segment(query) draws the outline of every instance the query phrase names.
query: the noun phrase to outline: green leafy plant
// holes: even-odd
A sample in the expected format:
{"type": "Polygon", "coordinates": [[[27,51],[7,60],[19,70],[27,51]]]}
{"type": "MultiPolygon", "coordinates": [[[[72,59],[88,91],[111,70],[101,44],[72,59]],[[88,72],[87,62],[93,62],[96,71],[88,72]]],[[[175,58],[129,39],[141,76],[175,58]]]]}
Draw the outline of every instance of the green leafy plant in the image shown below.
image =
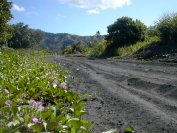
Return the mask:
{"type": "Polygon", "coordinates": [[[82,115],[86,114],[83,107],[84,107],[85,102],[81,100],[81,99],[77,93],[71,91],[68,86],[67,77],[67,72],[61,70],[59,66],[45,61],[44,62],[43,57],[47,54],[43,51],[38,52],[36,51],[19,50],[19,51],[9,49],[7,50],[1,50],[0,53],[0,102],[0,132],[25,132],[29,133],[34,132],[61,132],[70,133],[68,132],[76,133],[81,132],[85,133],[89,133],[89,127],[93,124],[81,118],[82,115]]]}
{"type": "Polygon", "coordinates": [[[134,127],[130,126],[129,126],[125,128],[125,133],[134,133],[135,131],[134,127]]]}

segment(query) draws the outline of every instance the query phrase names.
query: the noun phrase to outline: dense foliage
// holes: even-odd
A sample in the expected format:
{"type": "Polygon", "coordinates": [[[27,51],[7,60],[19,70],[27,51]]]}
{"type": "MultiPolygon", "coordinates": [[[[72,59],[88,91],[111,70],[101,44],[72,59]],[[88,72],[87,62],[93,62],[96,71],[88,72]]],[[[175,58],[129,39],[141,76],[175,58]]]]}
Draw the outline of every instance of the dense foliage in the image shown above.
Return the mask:
{"type": "Polygon", "coordinates": [[[85,51],[85,55],[91,57],[101,57],[106,48],[107,45],[105,40],[103,38],[102,40],[93,42],[89,45],[88,46],[85,51]]]}
{"type": "Polygon", "coordinates": [[[107,46],[106,41],[103,39],[98,40],[100,41],[94,41],[88,44],[89,45],[84,45],[77,43],[63,48],[62,50],[62,54],[67,55],[83,56],[92,57],[101,57],[107,46]]]}
{"type": "Polygon", "coordinates": [[[62,50],[62,54],[66,55],[73,54],[83,54],[84,53],[86,49],[84,48],[87,47],[79,43],[75,43],[69,46],[63,47],[62,50]]]}
{"type": "MultiPolygon", "coordinates": [[[[135,20],[135,22],[132,18],[126,17],[118,18],[117,21],[112,24],[113,25],[108,26],[108,35],[105,36],[104,40],[102,35],[100,39],[100,35],[99,30],[96,34],[95,37],[99,38],[99,40],[93,41],[92,42],[87,44],[88,45],[79,45],[80,49],[75,47],[75,45],[67,47],[64,48],[64,50],[63,54],[76,54],[80,53],[85,56],[97,57],[124,56],[132,56],[138,52],[139,51],[144,51],[140,49],[146,48],[146,50],[151,47],[151,51],[155,50],[158,47],[161,52],[157,51],[157,52],[154,51],[154,56],[159,56],[159,57],[164,54],[168,54],[170,52],[175,52],[177,48],[176,43],[177,45],[177,14],[167,14],[169,15],[165,15],[153,26],[151,26],[147,28],[143,23],[138,20],[135,20]],[[166,45],[162,47],[161,45],[166,45]],[[171,45],[174,44],[176,45],[171,45]]],[[[150,53],[147,50],[146,53],[150,53]]]]}
{"type": "Polygon", "coordinates": [[[112,24],[113,25],[108,26],[108,35],[106,36],[106,40],[112,44],[110,45],[113,45],[117,47],[123,46],[125,45],[129,45],[135,43],[139,41],[143,41],[145,39],[146,27],[142,22],[138,20],[134,21],[132,18],[126,17],[121,17],[123,18],[118,18],[117,21],[112,24]]]}
{"type": "Polygon", "coordinates": [[[11,36],[10,31],[9,25],[7,24],[8,22],[12,17],[12,15],[10,11],[11,7],[12,7],[12,3],[10,2],[7,1],[9,0],[1,0],[0,3],[0,47],[4,44],[6,44],[6,40],[11,36]]]}
{"type": "Polygon", "coordinates": [[[39,132],[37,133],[44,132],[75,133],[84,132],[82,133],[87,133],[91,132],[87,129],[93,124],[85,120],[81,119],[81,116],[86,113],[83,109],[85,102],[81,100],[78,94],[70,90],[67,80],[67,72],[61,70],[58,65],[56,65],[43,61],[44,52],[28,51],[18,51],[9,49],[11,50],[1,50],[0,53],[0,118],[0,132],[20,132],[24,133],[39,132]]]}
{"type": "Polygon", "coordinates": [[[29,25],[25,25],[22,23],[16,23],[18,24],[14,24],[10,27],[12,27],[12,36],[8,41],[8,46],[12,48],[18,49],[19,48],[28,48],[35,47],[41,42],[43,38],[43,34],[42,31],[38,30],[31,29],[27,26],[29,25]]]}
{"type": "Polygon", "coordinates": [[[161,40],[165,43],[170,44],[177,44],[177,13],[173,14],[167,14],[165,15],[160,19],[159,20],[157,23],[157,30],[159,31],[161,40]]]}
{"type": "Polygon", "coordinates": [[[159,31],[157,30],[157,26],[149,26],[147,29],[146,35],[146,39],[148,39],[154,37],[159,37],[159,31]]]}

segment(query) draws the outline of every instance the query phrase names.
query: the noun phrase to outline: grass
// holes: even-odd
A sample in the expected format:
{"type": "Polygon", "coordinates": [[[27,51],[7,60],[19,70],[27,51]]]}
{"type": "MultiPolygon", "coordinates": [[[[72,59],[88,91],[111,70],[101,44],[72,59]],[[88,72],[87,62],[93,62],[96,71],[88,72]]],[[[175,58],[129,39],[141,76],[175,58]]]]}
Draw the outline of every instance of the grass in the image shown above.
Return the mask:
{"type": "Polygon", "coordinates": [[[67,72],[61,70],[59,66],[55,64],[46,62],[43,58],[47,55],[49,55],[47,52],[43,51],[19,50],[5,49],[0,51],[0,132],[24,132],[28,133],[35,132],[60,132],[64,133],[77,132],[90,133],[89,128],[92,124],[92,123],[80,118],[85,114],[84,107],[85,102],[81,100],[80,96],[76,93],[71,91],[68,86],[69,84],[66,79],[67,79],[67,72]]]}
{"type": "Polygon", "coordinates": [[[151,38],[143,42],[139,42],[135,44],[128,46],[126,46],[118,48],[117,53],[120,57],[126,57],[134,55],[138,50],[144,47],[149,45],[154,42],[158,41],[160,39],[158,37],[154,37],[152,38],[151,38]]]}

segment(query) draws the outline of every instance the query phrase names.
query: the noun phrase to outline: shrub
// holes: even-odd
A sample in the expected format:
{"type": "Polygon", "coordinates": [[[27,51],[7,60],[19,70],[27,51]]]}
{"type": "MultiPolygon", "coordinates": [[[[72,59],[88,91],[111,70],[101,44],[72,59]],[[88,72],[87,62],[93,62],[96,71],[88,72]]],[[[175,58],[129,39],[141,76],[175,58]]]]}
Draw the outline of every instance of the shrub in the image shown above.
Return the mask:
{"type": "Polygon", "coordinates": [[[73,45],[67,46],[62,49],[62,54],[66,55],[77,54],[83,54],[85,51],[85,46],[79,43],[74,43],[73,45]]]}
{"type": "Polygon", "coordinates": [[[160,34],[160,37],[163,42],[167,44],[173,44],[177,43],[177,13],[172,13],[174,14],[165,14],[162,18],[161,17],[158,21],[156,25],[158,30],[160,34]]]}
{"type": "Polygon", "coordinates": [[[98,57],[102,56],[102,55],[106,48],[106,41],[104,40],[99,40],[101,41],[92,42],[94,43],[90,44],[89,48],[87,48],[87,50],[86,55],[92,57],[98,57]]]}

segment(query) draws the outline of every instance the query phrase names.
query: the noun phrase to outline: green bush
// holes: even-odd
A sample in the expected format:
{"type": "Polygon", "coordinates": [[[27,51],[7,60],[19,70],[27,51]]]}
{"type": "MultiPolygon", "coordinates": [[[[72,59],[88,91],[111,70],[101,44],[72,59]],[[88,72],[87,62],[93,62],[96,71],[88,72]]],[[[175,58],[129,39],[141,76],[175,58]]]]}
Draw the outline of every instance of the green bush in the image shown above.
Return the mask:
{"type": "Polygon", "coordinates": [[[157,25],[156,25],[158,30],[160,34],[160,37],[163,42],[167,44],[176,44],[177,42],[177,13],[172,13],[174,14],[165,14],[162,18],[158,20],[157,25]]]}
{"type": "Polygon", "coordinates": [[[106,41],[105,40],[102,40],[94,42],[91,44],[90,45],[87,49],[86,51],[86,55],[90,57],[98,57],[102,56],[102,55],[106,48],[106,41]]]}
{"type": "Polygon", "coordinates": [[[66,47],[62,49],[62,54],[67,55],[79,54],[83,54],[85,51],[85,46],[79,43],[74,43],[73,45],[67,46],[66,47]]]}

